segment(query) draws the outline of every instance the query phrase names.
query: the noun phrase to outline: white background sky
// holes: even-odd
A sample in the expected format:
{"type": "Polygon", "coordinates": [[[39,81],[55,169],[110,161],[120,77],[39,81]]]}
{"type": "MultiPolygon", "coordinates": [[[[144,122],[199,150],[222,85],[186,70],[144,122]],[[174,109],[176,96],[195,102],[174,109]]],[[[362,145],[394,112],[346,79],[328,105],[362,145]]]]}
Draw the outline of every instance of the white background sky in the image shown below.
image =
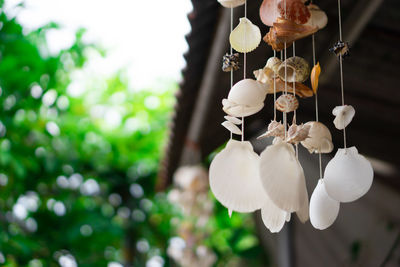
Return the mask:
{"type": "Polygon", "coordinates": [[[86,37],[88,40],[97,42],[107,49],[108,55],[106,59],[92,58],[89,65],[99,75],[109,75],[119,69],[124,68],[128,70],[129,81],[131,86],[137,89],[152,85],[157,78],[172,78],[179,81],[180,72],[185,63],[182,55],[187,50],[187,46],[184,35],[190,31],[190,26],[187,20],[187,14],[192,8],[190,0],[176,0],[172,1],[160,0],[30,0],[24,1],[26,8],[20,9],[12,8],[22,0],[6,0],[5,10],[9,15],[16,14],[18,21],[28,29],[34,29],[51,21],[61,24],[63,30],[50,32],[47,37],[51,50],[55,52],[62,48],[68,47],[74,41],[73,32],[81,26],[88,30],[86,37]]]}

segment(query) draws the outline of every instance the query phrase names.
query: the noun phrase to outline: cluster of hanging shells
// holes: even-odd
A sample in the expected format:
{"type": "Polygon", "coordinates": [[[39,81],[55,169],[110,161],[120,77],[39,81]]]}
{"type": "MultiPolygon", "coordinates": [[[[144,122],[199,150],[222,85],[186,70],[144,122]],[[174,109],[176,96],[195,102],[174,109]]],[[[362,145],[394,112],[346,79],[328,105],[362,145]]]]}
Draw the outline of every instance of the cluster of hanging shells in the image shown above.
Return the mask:
{"type": "MultiPolygon", "coordinates": [[[[259,138],[273,137],[273,143],[258,156],[249,141],[237,141],[231,138],[224,149],[217,154],[210,165],[210,188],[217,200],[228,209],[229,217],[234,212],[250,212],[261,210],[262,219],[266,227],[273,233],[280,231],[286,222],[291,220],[291,213],[296,213],[301,222],[305,222],[309,219],[316,229],[325,229],[333,224],[339,213],[340,203],[355,201],[366,193],[372,185],[373,171],[370,163],[353,147],[340,149],[326,167],[324,174],[319,180],[309,200],[304,172],[293,146],[300,144],[311,153],[329,153],[333,151],[332,136],[327,126],[316,120],[297,125],[294,117],[293,123],[288,129],[280,121],[272,120],[267,129],[259,138]]],[[[311,97],[318,91],[318,82],[321,71],[319,63],[312,68],[305,59],[295,56],[282,61],[276,57],[269,58],[263,68],[253,71],[255,79],[243,79],[232,86],[227,98],[222,100],[223,111],[227,114],[222,125],[233,134],[242,135],[243,118],[259,112],[264,106],[264,102],[268,94],[282,93],[276,100],[274,104],[277,110],[286,113],[294,112],[299,106],[299,98],[311,97]],[[311,88],[304,84],[310,78],[311,88]]],[[[260,9],[260,19],[270,29],[263,39],[276,51],[283,50],[285,42],[287,47],[295,41],[315,33],[327,25],[327,16],[319,7],[313,4],[306,5],[304,0],[286,0],[286,17],[283,0],[263,0],[260,9]]],[[[229,40],[233,49],[241,53],[251,52],[259,46],[261,39],[261,30],[247,18],[240,18],[240,22],[230,35],[229,40]]],[[[347,104],[333,108],[334,126],[340,131],[350,124],[355,114],[355,109],[347,104]]],[[[237,54],[224,56],[224,71],[237,70],[231,66],[239,66],[237,54]]],[[[233,8],[244,4],[246,0],[218,0],[223,7],[233,8]]]]}

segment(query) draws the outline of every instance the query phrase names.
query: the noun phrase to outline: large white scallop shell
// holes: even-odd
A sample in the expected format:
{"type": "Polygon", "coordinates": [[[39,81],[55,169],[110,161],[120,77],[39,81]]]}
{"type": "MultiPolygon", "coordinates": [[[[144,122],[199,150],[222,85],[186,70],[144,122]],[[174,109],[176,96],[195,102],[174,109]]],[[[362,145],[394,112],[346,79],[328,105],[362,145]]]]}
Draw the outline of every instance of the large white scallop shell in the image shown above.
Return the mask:
{"type": "Polygon", "coordinates": [[[332,225],[336,219],[338,215],[340,207],[340,202],[337,201],[331,198],[326,192],[324,181],[323,179],[320,179],[312,194],[310,201],[310,221],[314,228],[321,230],[325,229],[332,225]]]}
{"type": "Polygon", "coordinates": [[[259,175],[259,156],[253,150],[251,143],[247,141],[243,142],[233,140],[229,140],[225,148],[215,156],[210,166],[209,175],[210,173],[210,186],[211,190],[219,202],[230,210],[237,212],[252,212],[260,208],[265,204],[266,194],[262,187],[259,175]]]}
{"type": "Polygon", "coordinates": [[[305,126],[309,125],[310,129],[308,135],[310,137],[306,138],[303,142],[302,140],[301,143],[305,148],[309,150],[310,153],[330,153],[333,149],[332,137],[330,132],[328,128],[323,124],[319,122],[314,121],[310,121],[305,124],[305,126]]]}
{"type": "Polygon", "coordinates": [[[245,0],[218,0],[219,3],[224,7],[229,8],[233,8],[243,5],[245,2],[245,0]]]}
{"type": "Polygon", "coordinates": [[[373,182],[373,169],[369,161],[363,156],[359,154],[357,149],[355,146],[345,149],[339,149],[333,159],[327,164],[324,175],[325,187],[329,196],[338,201],[343,202],[351,202],[356,200],[368,192],[373,182]]]}
{"type": "Polygon", "coordinates": [[[276,233],[280,231],[283,227],[285,223],[287,216],[288,212],[285,211],[279,208],[267,197],[266,196],[266,201],[264,205],[261,209],[261,214],[262,220],[265,226],[269,229],[271,233],[276,233]]]}
{"type": "Polygon", "coordinates": [[[311,4],[307,6],[311,14],[310,18],[309,19],[305,25],[316,27],[319,29],[323,29],[327,25],[328,21],[328,18],[325,12],[318,7],[317,5],[311,4]]]}
{"type": "Polygon", "coordinates": [[[232,48],[239,52],[244,53],[250,52],[257,48],[261,41],[261,33],[259,28],[246,18],[240,18],[239,24],[231,33],[229,38],[232,48]]]}
{"type": "Polygon", "coordinates": [[[304,204],[304,199],[308,198],[303,169],[295,155],[295,152],[292,145],[283,142],[280,138],[276,138],[273,145],[269,146],[261,153],[260,168],[260,177],[264,188],[272,202],[279,208],[289,212],[299,211],[304,204]]]}
{"type": "Polygon", "coordinates": [[[340,130],[344,129],[352,120],[355,114],[355,109],[350,105],[343,105],[341,106],[337,106],[333,109],[332,114],[337,117],[335,117],[334,122],[335,127],[340,130]]]}
{"type": "Polygon", "coordinates": [[[262,109],[264,105],[264,101],[267,94],[267,89],[266,91],[265,85],[252,79],[243,79],[235,84],[231,89],[228,95],[228,98],[223,100],[223,110],[228,114],[235,117],[242,117],[249,116],[256,113],[262,109]]]}

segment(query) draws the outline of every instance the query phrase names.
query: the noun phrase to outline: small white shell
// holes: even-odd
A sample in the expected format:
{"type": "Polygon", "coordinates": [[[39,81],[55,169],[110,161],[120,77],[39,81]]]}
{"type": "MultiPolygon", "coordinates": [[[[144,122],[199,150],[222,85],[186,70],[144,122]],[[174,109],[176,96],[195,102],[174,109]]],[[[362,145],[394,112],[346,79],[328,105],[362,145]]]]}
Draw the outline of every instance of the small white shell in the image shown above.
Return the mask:
{"type": "Polygon", "coordinates": [[[246,18],[240,18],[239,25],[231,32],[229,40],[232,48],[239,52],[244,53],[250,52],[257,48],[261,41],[261,33],[259,28],[246,18]]]}
{"type": "Polygon", "coordinates": [[[258,137],[256,138],[259,139],[260,139],[272,136],[277,137],[284,138],[284,133],[285,129],[283,124],[274,120],[275,121],[271,121],[271,122],[268,126],[268,128],[266,132],[258,137]]]}
{"type": "Polygon", "coordinates": [[[228,8],[232,8],[240,6],[244,4],[245,2],[245,0],[218,0],[219,3],[224,7],[228,8]]]}
{"type": "Polygon", "coordinates": [[[300,210],[304,204],[304,199],[308,198],[304,174],[303,170],[296,156],[292,145],[282,142],[281,138],[276,138],[273,145],[269,146],[261,153],[260,166],[260,177],[264,188],[268,196],[277,207],[288,212],[294,212],[300,210]]]}
{"type": "Polygon", "coordinates": [[[275,57],[270,57],[267,62],[265,67],[269,68],[276,74],[278,71],[279,66],[283,63],[282,62],[279,58],[275,57]]]}
{"type": "Polygon", "coordinates": [[[340,202],[351,202],[356,200],[368,192],[373,182],[373,170],[369,161],[363,156],[359,154],[355,146],[345,149],[339,149],[333,159],[327,164],[324,175],[325,187],[327,192],[330,197],[340,202]]]}
{"type": "Polygon", "coordinates": [[[274,71],[273,73],[272,69],[266,67],[264,68],[253,71],[253,73],[257,81],[262,83],[266,85],[267,87],[271,86],[271,80],[272,80],[274,76],[274,71]]]}
{"type": "Polygon", "coordinates": [[[321,29],[325,28],[328,22],[328,18],[325,12],[322,10],[316,5],[312,4],[311,4],[307,6],[309,7],[308,8],[311,14],[311,15],[308,21],[305,25],[316,27],[319,29],[321,29]]]}
{"type": "Polygon", "coordinates": [[[241,135],[242,133],[242,132],[236,125],[229,121],[224,121],[224,122],[220,124],[225,127],[227,129],[232,133],[234,134],[241,135]]]}
{"type": "Polygon", "coordinates": [[[262,187],[259,175],[259,156],[253,150],[251,143],[247,141],[241,142],[230,139],[225,148],[216,155],[211,164],[209,171],[210,187],[217,200],[228,209],[237,212],[252,212],[260,208],[265,204],[266,194],[262,187]]]}
{"type": "Polygon", "coordinates": [[[335,127],[340,130],[344,129],[352,120],[355,114],[355,109],[350,105],[344,105],[342,106],[337,106],[333,109],[332,114],[337,117],[335,117],[334,122],[335,127]]]}
{"type": "Polygon", "coordinates": [[[314,121],[310,121],[305,124],[305,126],[310,125],[309,135],[308,139],[307,137],[304,141],[301,141],[301,143],[305,148],[309,150],[310,153],[330,153],[333,149],[332,137],[330,132],[328,128],[323,124],[319,122],[314,121]]]}
{"type": "Polygon", "coordinates": [[[235,117],[234,117],[227,115],[223,117],[228,121],[229,121],[234,124],[239,125],[243,124],[242,123],[242,120],[235,117]]]}
{"type": "Polygon", "coordinates": [[[262,220],[265,226],[269,229],[271,233],[276,233],[280,231],[283,227],[285,223],[287,216],[289,213],[283,210],[278,208],[268,197],[266,197],[266,201],[264,205],[261,209],[261,214],[262,220]]]}
{"type": "Polygon", "coordinates": [[[297,109],[299,105],[299,103],[296,97],[297,96],[295,96],[291,94],[283,94],[276,100],[275,105],[276,103],[276,109],[282,112],[291,112],[297,109]]]}
{"type": "Polygon", "coordinates": [[[310,74],[310,66],[306,60],[300,57],[294,56],[296,57],[291,57],[282,62],[278,69],[277,74],[283,81],[292,82],[299,82],[301,83],[307,80],[310,74]],[[286,69],[285,71],[285,67],[286,65],[286,69]]]}
{"type": "Polygon", "coordinates": [[[263,84],[252,79],[243,79],[235,84],[231,89],[228,95],[228,98],[223,100],[223,110],[228,114],[235,117],[242,117],[249,116],[256,113],[262,109],[264,105],[264,101],[267,94],[267,90],[263,84]]]}
{"type": "Polygon", "coordinates": [[[340,207],[340,202],[337,201],[331,198],[326,192],[324,181],[323,179],[320,179],[312,194],[310,201],[310,221],[314,228],[321,230],[325,229],[332,225],[336,219],[338,215],[340,207]]]}

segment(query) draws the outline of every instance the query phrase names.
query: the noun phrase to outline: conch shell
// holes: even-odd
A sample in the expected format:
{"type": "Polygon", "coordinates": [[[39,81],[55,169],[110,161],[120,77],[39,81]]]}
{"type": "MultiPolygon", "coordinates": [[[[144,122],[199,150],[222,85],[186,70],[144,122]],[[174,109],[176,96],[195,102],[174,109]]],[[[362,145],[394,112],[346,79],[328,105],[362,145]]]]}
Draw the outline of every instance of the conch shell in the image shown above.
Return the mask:
{"type": "Polygon", "coordinates": [[[314,26],[296,24],[296,23],[286,19],[278,18],[276,22],[273,23],[273,27],[271,27],[269,32],[264,36],[263,40],[269,44],[273,49],[277,51],[281,51],[284,47],[285,41],[288,48],[294,41],[301,39],[314,33],[318,31],[318,28],[314,26]]]}
{"type": "Polygon", "coordinates": [[[299,103],[297,99],[294,95],[290,94],[283,94],[277,99],[275,103],[278,110],[282,112],[291,112],[297,109],[299,105],[299,103]]]}
{"type": "Polygon", "coordinates": [[[268,196],[277,207],[288,212],[295,212],[300,210],[305,205],[304,201],[308,196],[303,169],[302,168],[295,154],[293,146],[283,141],[279,138],[275,138],[273,145],[268,146],[261,154],[260,159],[260,167],[259,172],[262,184],[268,196]]]}
{"type": "Polygon", "coordinates": [[[336,219],[338,215],[340,207],[340,202],[333,199],[327,194],[325,187],[324,179],[319,179],[318,183],[311,196],[310,203],[310,221],[314,228],[321,230],[325,229],[332,225],[336,219]]]}
{"type": "Polygon", "coordinates": [[[278,69],[277,75],[283,80],[289,82],[304,82],[309,77],[310,73],[310,67],[306,60],[300,57],[294,56],[296,57],[291,57],[282,62],[278,69]]]}
{"type": "Polygon", "coordinates": [[[349,148],[339,149],[334,157],[327,165],[324,173],[324,177],[326,191],[330,197],[340,202],[351,202],[358,199],[368,192],[373,182],[373,169],[369,161],[363,156],[359,154],[357,148],[353,146],[349,148]]]}
{"type": "Polygon", "coordinates": [[[239,52],[244,53],[250,52],[257,48],[261,41],[261,33],[259,28],[246,18],[240,18],[239,24],[231,33],[229,39],[233,49],[239,52]]]}
{"type": "Polygon", "coordinates": [[[224,121],[224,122],[220,124],[223,126],[232,133],[234,134],[241,135],[242,133],[242,132],[239,128],[238,126],[237,126],[233,123],[229,121],[224,121]]]}
{"type": "Polygon", "coordinates": [[[311,126],[309,125],[300,124],[300,125],[293,124],[289,127],[288,132],[288,137],[287,142],[291,143],[296,144],[300,142],[305,140],[308,136],[311,126]]]}
{"type": "Polygon", "coordinates": [[[328,128],[323,124],[319,122],[314,121],[310,121],[305,124],[305,126],[309,125],[310,127],[309,133],[309,137],[307,138],[303,141],[301,141],[301,143],[305,148],[309,150],[310,153],[330,153],[333,149],[332,137],[330,132],[328,128]]]}
{"type": "Polygon", "coordinates": [[[318,6],[314,4],[311,4],[307,6],[309,10],[311,15],[309,19],[305,25],[316,27],[319,29],[323,29],[327,25],[328,21],[328,18],[325,12],[318,7],[318,6]]]}
{"type": "Polygon", "coordinates": [[[253,150],[251,143],[247,141],[242,142],[231,139],[223,150],[216,155],[211,163],[209,171],[210,187],[217,200],[228,209],[237,212],[252,212],[260,208],[265,204],[266,194],[263,189],[259,175],[259,156],[253,150]]]}
{"type": "Polygon", "coordinates": [[[267,61],[266,66],[265,64],[265,68],[269,68],[276,74],[278,71],[278,69],[282,62],[279,58],[275,57],[270,57],[267,61]]]}
{"type": "Polygon", "coordinates": [[[256,113],[262,109],[264,105],[264,101],[267,93],[265,85],[252,79],[243,79],[234,85],[231,89],[228,95],[228,99],[223,99],[222,103],[223,105],[223,110],[229,115],[236,117],[242,117],[249,116],[256,113]]]}
{"type": "Polygon", "coordinates": [[[219,3],[224,7],[228,8],[232,8],[240,6],[244,4],[245,2],[245,0],[218,0],[219,3]]]}
{"type": "Polygon", "coordinates": [[[308,8],[304,5],[303,1],[299,0],[281,0],[278,4],[278,9],[280,13],[280,17],[285,17],[290,20],[298,24],[304,24],[308,21],[311,16],[311,14],[308,8]],[[286,11],[285,8],[285,1],[286,3],[286,11]]]}
{"type": "Polygon", "coordinates": [[[268,128],[266,132],[258,137],[256,138],[259,139],[260,139],[272,136],[277,137],[284,139],[284,133],[285,129],[283,124],[274,120],[268,125],[268,128]]]}
{"type": "Polygon", "coordinates": [[[355,114],[355,109],[350,105],[345,105],[341,106],[336,106],[331,113],[337,117],[334,120],[334,124],[337,129],[341,130],[345,128],[352,120],[355,114]]]}
{"type": "Polygon", "coordinates": [[[311,84],[314,94],[317,92],[318,88],[319,78],[321,71],[321,70],[320,66],[319,61],[313,68],[311,72],[311,84]]]}

